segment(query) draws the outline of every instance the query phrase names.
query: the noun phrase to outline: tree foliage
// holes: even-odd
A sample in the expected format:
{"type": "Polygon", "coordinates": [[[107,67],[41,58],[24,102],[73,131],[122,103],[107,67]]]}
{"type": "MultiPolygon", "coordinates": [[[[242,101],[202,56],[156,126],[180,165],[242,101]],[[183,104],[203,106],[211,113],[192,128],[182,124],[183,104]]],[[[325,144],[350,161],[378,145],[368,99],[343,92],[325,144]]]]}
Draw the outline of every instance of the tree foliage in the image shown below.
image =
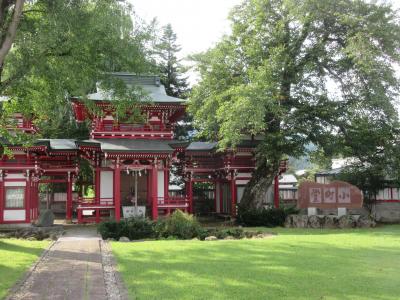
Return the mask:
{"type": "MultiPolygon", "coordinates": [[[[63,109],[59,107],[68,107],[70,96],[77,96],[84,99],[86,94],[94,90],[96,82],[101,81],[109,87],[114,87],[116,102],[116,107],[133,107],[132,103],[142,95],[136,91],[129,91],[125,88],[119,89],[120,84],[110,79],[109,72],[118,71],[146,72],[148,68],[146,42],[150,38],[148,28],[130,17],[133,13],[130,6],[123,1],[93,0],[39,0],[25,2],[12,47],[5,59],[1,69],[0,94],[9,97],[1,113],[1,135],[14,139],[6,130],[10,118],[14,112],[21,112],[27,118],[34,118],[34,122],[45,132],[51,130],[63,109]],[[133,98],[123,97],[122,93],[128,93],[133,98]]],[[[13,17],[16,1],[1,1],[0,13],[6,21],[13,17]]],[[[5,21],[3,30],[11,27],[12,23],[5,21]]],[[[3,31],[3,37],[8,35],[3,31]]]]}
{"type": "Polygon", "coordinates": [[[194,89],[191,99],[191,111],[194,115],[196,125],[203,137],[218,141],[221,148],[234,147],[242,140],[244,135],[262,136],[262,140],[256,150],[257,168],[245,191],[243,206],[257,206],[259,202],[253,200],[262,198],[273,177],[277,173],[279,160],[286,155],[297,157],[305,154],[308,143],[313,143],[328,156],[341,154],[346,157],[356,157],[360,162],[379,163],[397,142],[398,116],[393,103],[399,92],[399,83],[393,67],[399,62],[400,46],[400,31],[398,15],[388,4],[381,5],[360,0],[323,1],[315,0],[246,0],[232,11],[230,18],[232,25],[232,33],[224,37],[216,46],[205,53],[196,56],[201,81],[194,89]]]}

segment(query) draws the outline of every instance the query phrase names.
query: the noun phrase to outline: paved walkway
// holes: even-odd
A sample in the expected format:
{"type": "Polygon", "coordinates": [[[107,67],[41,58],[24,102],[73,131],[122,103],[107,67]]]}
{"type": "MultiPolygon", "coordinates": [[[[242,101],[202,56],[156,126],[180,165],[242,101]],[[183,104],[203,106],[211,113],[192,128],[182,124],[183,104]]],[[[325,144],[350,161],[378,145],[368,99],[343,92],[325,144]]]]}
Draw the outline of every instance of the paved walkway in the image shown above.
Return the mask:
{"type": "Polygon", "coordinates": [[[71,299],[75,300],[84,299],[95,299],[97,300],[108,299],[107,294],[102,261],[101,247],[102,243],[100,238],[93,227],[72,227],[67,229],[67,233],[56,242],[42,258],[19,289],[8,299],[71,299]]]}

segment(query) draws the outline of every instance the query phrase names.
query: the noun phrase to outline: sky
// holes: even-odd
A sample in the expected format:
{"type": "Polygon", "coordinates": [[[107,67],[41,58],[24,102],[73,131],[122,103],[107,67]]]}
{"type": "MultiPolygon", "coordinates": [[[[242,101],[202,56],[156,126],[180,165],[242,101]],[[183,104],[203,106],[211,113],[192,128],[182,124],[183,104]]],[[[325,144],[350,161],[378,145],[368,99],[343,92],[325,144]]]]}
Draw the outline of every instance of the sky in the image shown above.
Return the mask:
{"type": "Polygon", "coordinates": [[[202,52],[213,46],[225,33],[229,33],[230,24],[227,18],[230,10],[242,0],[129,0],[133,5],[137,15],[147,21],[151,21],[155,16],[158,20],[160,25],[171,23],[173,29],[177,35],[178,42],[182,48],[181,53],[182,57],[195,53],[202,52]]]}
{"type": "MultiPolygon", "coordinates": [[[[171,24],[178,37],[178,42],[182,47],[181,55],[184,57],[190,54],[201,52],[206,50],[214,45],[224,33],[229,33],[230,24],[227,18],[230,11],[234,6],[240,4],[243,0],[129,0],[133,5],[137,14],[146,21],[151,21],[155,16],[159,21],[160,25],[171,24]]],[[[377,0],[391,2],[395,8],[400,9],[400,0],[377,0]]]]}
{"type": "MultiPolygon", "coordinates": [[[[153,18],[157,18],[161,26],[170,23],[177,35],[178,43],[182,48],[179,58],[183,58],[191,54],[202,52],[210,48],[225,34],[230,33],[230,24],[228,17],[230,10],[236,5],[240,4],[243,0],[129,0],[133,5],[137,15],[149,23],[153,18]]],[[[190,84],[195,84],[198,79],[198,75],[189,71],[189,80],[190,84]]],[[[400,9],[400,0],[378,0],[378,2],[385,1],[391,2],[395,8],[400,9]]]]}

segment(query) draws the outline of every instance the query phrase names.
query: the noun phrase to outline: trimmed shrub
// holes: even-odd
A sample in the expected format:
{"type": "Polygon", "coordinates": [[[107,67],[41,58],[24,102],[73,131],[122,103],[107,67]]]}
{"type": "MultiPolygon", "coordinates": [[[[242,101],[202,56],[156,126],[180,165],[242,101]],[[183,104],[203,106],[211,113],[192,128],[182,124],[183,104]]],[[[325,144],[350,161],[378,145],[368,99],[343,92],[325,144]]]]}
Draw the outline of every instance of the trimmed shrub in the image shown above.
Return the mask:
{"type": "Polygon", "coordinates": [[[127,233],[127,237],[132,240],[144,239],[149,238],[154,238],[156,235],[154,228],[154,222],[148,219],[141,217],[143,218],[131,218],[126,221],[127,233]]]}
{"type": "Polygon", "coordinates": [[[178,239],[191,239],[198,236],[201,231],[201,226],[197,220],[191,215],[183,212],[179,210],[175,210],[168,218],[158,221],[156,225],[155,224],[156,231],[159,237],[164,237],[164,238],[172,236],[178,239]]]}
{"type": "Polygon", "coordinates": [[[154,238],[156,235],[154,228],[154,222],[148,219],[144,218],[131,218],[127,220],[123,220],[119,222],[113,221],[103,222],[98,225],[98,231],[101,235],[103,239],[108,239],[110,238],[118,240],[121,237],[127,237],[132,240],[142,239],[149,238],[154,238]]]}
{"type": "Polygon", "coordinates": [[[120,229],[119,231],[120,226],[120,222],[112,221],[106,221],[108,222],[103,222],[98,225],[97,230],[99,232],[103,239],[114,239],[118,240],[120,237],[120,229]]]}

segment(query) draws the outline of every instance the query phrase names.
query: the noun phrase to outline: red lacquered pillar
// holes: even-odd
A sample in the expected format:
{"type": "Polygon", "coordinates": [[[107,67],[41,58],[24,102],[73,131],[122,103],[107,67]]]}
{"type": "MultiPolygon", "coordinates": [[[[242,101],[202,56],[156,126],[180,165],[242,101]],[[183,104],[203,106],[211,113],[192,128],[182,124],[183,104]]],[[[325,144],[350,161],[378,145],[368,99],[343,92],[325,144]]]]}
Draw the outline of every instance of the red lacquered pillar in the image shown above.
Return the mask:
{"type": "Polygon", "coordinates": [[[152,184],[151,195],[152,193],[152,219],[155,220],[158,218],[158,199],[157,194],[158,196],[157,187],[157,179],[158,181],[157,167],[156,163],[155,163],[152,168],[151,174],[152,184]]]}
{"type": "Polygon", "coordinates": [[[232,172],[231,177],[231,216],[236,216],[236,185],[235,181],[234,172],[232,172]]]}
{"type": "Polygon", "coordinates": [[[67,183],[67,195],[66,212],[66,219],[67,221],[71,221],[72,219],[72,179],[70,175],[71,174],[68,174],[67,183]]]}
{"type": "Polygon", "coordinates": [[[117,159],[115,164],[114,175],[114,197],[115,215],[115,219],[118,223],[120,220],[120,216],[121,218],[120,212],[121,208],[120,193],[120,172],[121,172],[120,168],[119,159],[117,159]]]}
{"type": "Polygon", "coordinates": [[[279,175],[276,175],[274,179],[274,206],[275,208],[279,208],[279,175]]]}

